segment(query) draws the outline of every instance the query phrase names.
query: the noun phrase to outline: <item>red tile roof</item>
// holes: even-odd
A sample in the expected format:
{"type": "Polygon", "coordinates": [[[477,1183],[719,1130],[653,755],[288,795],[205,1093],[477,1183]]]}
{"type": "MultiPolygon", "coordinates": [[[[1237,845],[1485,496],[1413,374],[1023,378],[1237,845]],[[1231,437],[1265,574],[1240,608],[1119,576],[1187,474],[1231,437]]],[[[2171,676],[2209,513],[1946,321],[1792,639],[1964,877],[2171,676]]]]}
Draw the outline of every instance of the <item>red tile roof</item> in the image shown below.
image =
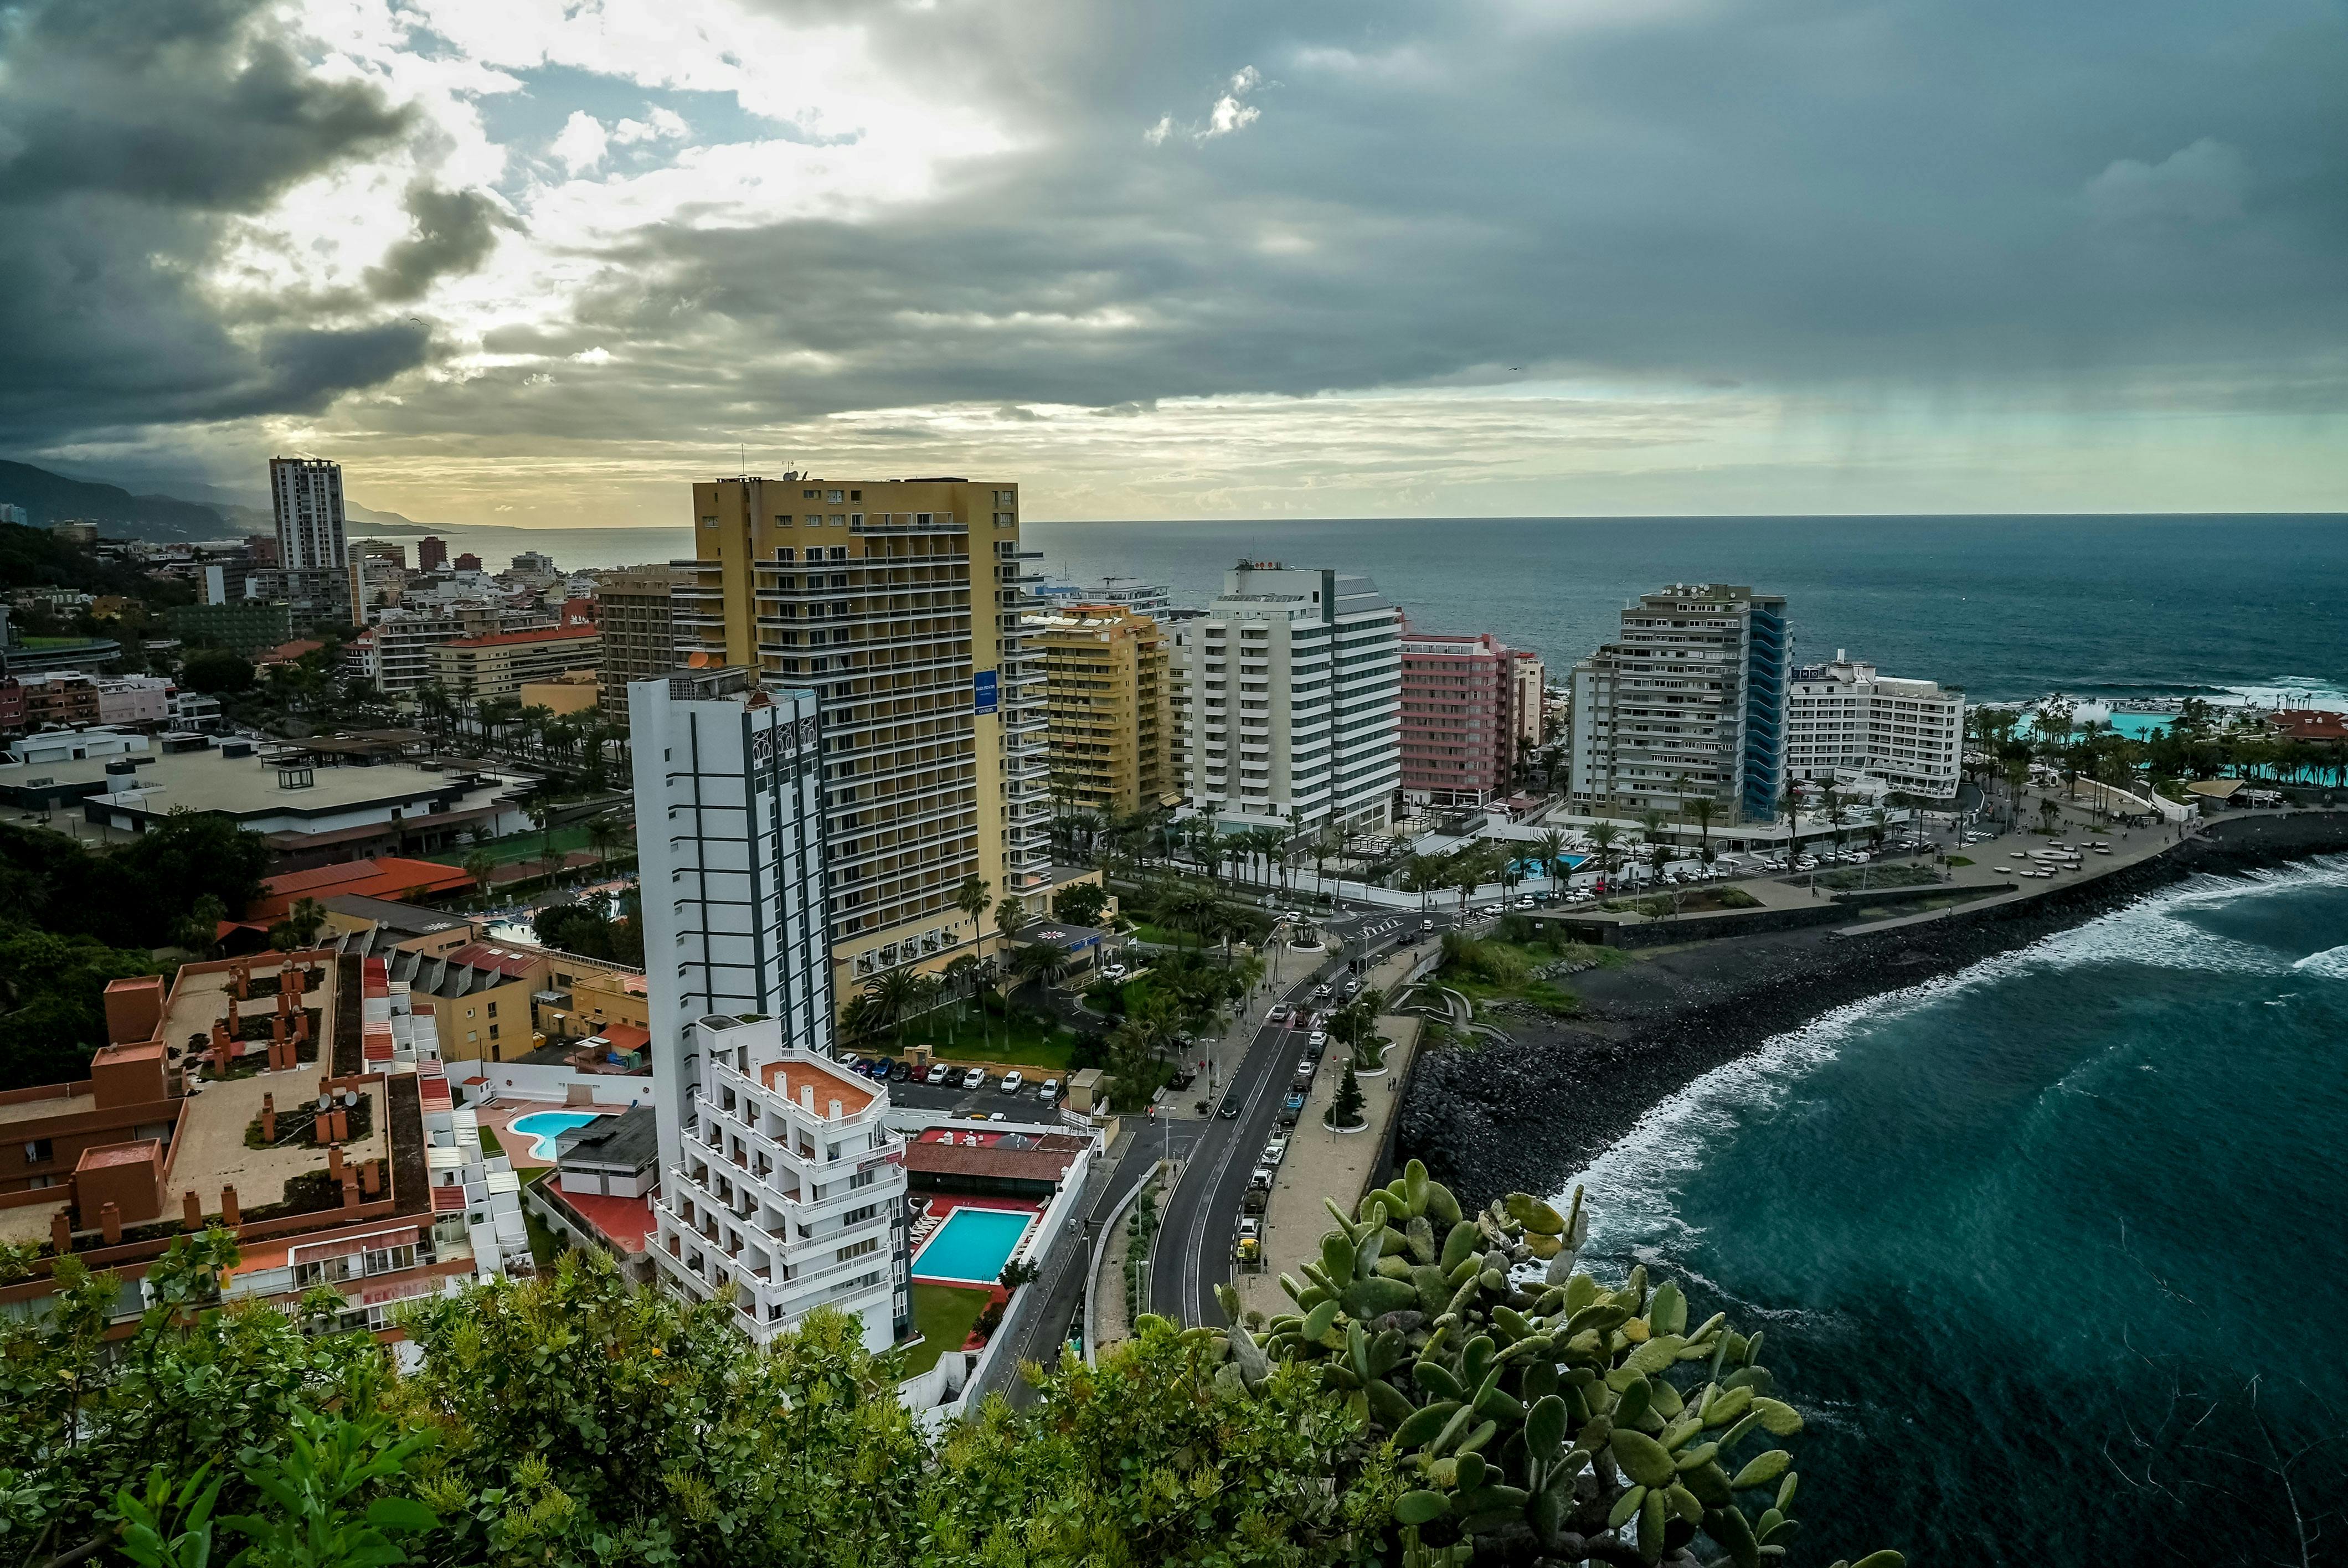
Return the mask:
{"type": "Polygon", "coordinates": [[[2332,743],[2348,741],[2348,715],[2323,710],[2291,710],[2271,714],[2268,723],[2281,739],[2332,743]]]}
{"type": "Polygon", "coordinates": [[[247,919],[269,919],[286,914],[299,898],[351,894],[398,900],[470,889],[473,880],[459,868],[433,862],[400,857],[378,857],[286,873],[263,879],[263,896],[246,910],[247,919]]]}

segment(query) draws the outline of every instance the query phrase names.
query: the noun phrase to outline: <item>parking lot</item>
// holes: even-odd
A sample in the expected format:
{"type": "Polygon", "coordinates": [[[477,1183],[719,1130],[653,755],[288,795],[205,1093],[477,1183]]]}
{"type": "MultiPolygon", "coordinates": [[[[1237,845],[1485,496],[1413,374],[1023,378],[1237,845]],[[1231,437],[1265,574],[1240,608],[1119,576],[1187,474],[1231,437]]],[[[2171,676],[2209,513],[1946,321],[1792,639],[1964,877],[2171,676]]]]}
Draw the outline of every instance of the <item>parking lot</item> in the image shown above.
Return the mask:
{"type": "Polygon", "coordinates": [[[1038,1099],[1037,1090],[1045,1081],[1055,1076],[1049,1070],[1028,1071],[1019,1092],[1004,1094],[998,1080],[990,1076],[983,1087],[970,1090],[963,1089],[963,1069],[953,1069],[947,1081],[934,1086],[913,1080],[892,1080],[887,1086],[891,1104],[911,1109],[966,1115],[973,1112],[990,1115],[999,1113],[1011,1121],[1052,1121],[1057,1117],[1056,1104],[1048,1107],[1038,1099]]]}

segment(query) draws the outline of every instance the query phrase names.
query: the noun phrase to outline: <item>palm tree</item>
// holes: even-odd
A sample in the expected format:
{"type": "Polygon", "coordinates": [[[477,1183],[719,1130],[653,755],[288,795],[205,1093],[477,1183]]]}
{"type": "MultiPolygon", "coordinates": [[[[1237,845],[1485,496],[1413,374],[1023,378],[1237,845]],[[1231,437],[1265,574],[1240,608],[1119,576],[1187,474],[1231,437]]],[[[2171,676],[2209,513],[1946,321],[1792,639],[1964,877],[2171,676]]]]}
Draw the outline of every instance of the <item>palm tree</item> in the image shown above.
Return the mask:
{"type": "Polygon", "coordinates": [[[1552,829],[1543,833],[1536,842],[1536,852],[1542,869],[1555,886],[1562,881],[1561,863],[1565,853],[1565,837],[1561,832],[1552,829]]]}
{"type": "Polygon", "coordinates": [[[1588,835],[1599,859],[1601,876],[1612,892],[1616,853],[1615,845],[1620,835],[1619,825],[1611,820],[1601,820],[1594,824],[1588,835]]]}
{"type": "Polygon", "coordinates": [[[1460,894],[1459,917],[1464,923],[1468,903],[1483,878],[1484,866],[1480,855],[1471,849],[1463,849],[1454,854],[1448,870],[1449,882],[1460,894]]]}
{"type": "Polygon", "coordinates": [[[1066,951],[1056,942],[1039,941],[1021,947],[1012,958],[1012,969],[1025,982],[1037,988],[1037,1002],[1044,1003],[1043,990],[1071,968],[1071,960],[1066,951]]]}
{"type": "Polygon", "coordinates": [[[974,984],[981,962],[973,954],[963,954],[949,961],[942,972],[944,983],[956,1000],[953,1028],[958,1028],[958,1024],[965,1010],[967,998],[974,984]]]}
{"type": "Polygon", "coordinates": [[[1688,803],[1688,811],[1700,827],[1700,858],[1708,866],[1714,857],[1708,841],[1709,828],[1714,819],[1717,807],[1716,802],[1709,794],[1697,796],[1688,803]]]}
{"type": "Polygon", "coordinates": [[[994,909],[994,917],[1000,940],[998,954],[1017,941],[1021,933],[1030,923],[1023,904],[1015,898],[1006,897],[997,903],[994,909]]]}
{"type": "Polygon", "coordinates": [[[490,895],[490,877],[498,863],[496,857],[487,848],[476,847],[463,860],[461,868],[475,884],[479,896],[485,899],[490,895]]]}
{"type": "Polygon", "coordinates": [[[1868,819],[1868,830],[1873,847],[1879,853],[1887,834],[1889,819],[1888,811],[1882,806],[1879,805],[1870,809],[1868,819]]]}
{"type": "Polygon", "coordinates": [[[553,795],[542,781],[524,802],[524,812],[541,835],[541,874],[551,875],[553,852],[551,845],[554,805],[553,795]]]}
{"type": "Polygon", "coordinates": [[[1799,796],[1793,781],[1789,779],[1786,782],[1779,804],[1779,812],[1788,824],[1788,853],[1798,853],[1798,833],[1799,796]]]}
{"type": "Polygon", "coordinates": [[[608,873],[611,853],[622,836],[619,824],[608,815],[601,815],[592,819],[586,825],[586,835],[591,846],[598,857],[599,868],[608,873]]]}
{"type": "Polygon", "coordinates": [[[894,1026],[918,1010],[929,989],[925,978],[907,967],[901,966],[883,971],[864,982],[862,995],[873,1004],[880,1027],[894,1026]]]}
{"type": "Polygon", "coordinates": [[[978,923],[990,907],[990,883],[973,876],[965,878],[957,888],[953,896],[953,903],[973,925],[973,954],[983,950],[983,931],[978,923]]]}

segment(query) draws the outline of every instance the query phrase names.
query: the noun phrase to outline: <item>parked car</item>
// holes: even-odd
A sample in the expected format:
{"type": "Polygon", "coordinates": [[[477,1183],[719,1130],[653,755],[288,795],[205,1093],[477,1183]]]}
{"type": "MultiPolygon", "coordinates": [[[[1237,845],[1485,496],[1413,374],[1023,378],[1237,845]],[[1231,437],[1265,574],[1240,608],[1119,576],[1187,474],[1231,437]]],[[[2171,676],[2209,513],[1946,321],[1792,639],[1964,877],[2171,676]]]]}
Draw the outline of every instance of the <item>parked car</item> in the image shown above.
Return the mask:
{"type": "Polygon", "coordinates": [[[1125,980],[1130,972],[1128,966],[1122,963],[1109,963],[1102,966],[1098,971],[1100,978],[1113,982],[1125,980]]]}
{"type": "Polygon", "coordinates": [[[891,1064],[890,1076],[892,1081],[902,1081],[911,1078],[912,1071],[911,1064],[901,1057],[891,1064]]]}
{"type": "Polygon", "coordinates": [[[924,1077],[923,1081],[927,1084],[932,1086],[943,1085],[949,1081],[950,1070],[946,1064],[939,1062],[932,1065],[924,1077]]]}
{"type": "Polygon", "coordinates": [[[1001,1092],[1007,1095],[1014,1095],[1019,1091],[1025,1081],[1024,1073],[1020,1070],[1014,1069],[1003,1076],[999,1087],[1001,1092]]]}
{"type": "Polygon", "coordinates": [[[864,1059],[859,1053],[850,1052],[841,1055],[836,1059],[839,1065],[852,1071],[860,1071],[864,1059]]]}
{"type": "Polygon", "coordinates": [[[962,1088],[966,1091],[975,1090],[984,1086],[988,1074],[983,1067],[973,1067],[965,1072],[962,1081],[962,1088]]]}
{"type": "Polygon", "coordinates": [[[1276,1134],[1267,1143],[1260,1163],[1275,1168],[1283,1161],[1288,1145],[1288,1140],[1285,1135],[1276,1134]]]}
{"type": "Polygon", "coordinates": [[[1328,1041],[1328,1037],[1325,1030],[1316,1030],[1309,1033],[1307,1040],[1308,1060],[1317,1061],[1326,1048],[1328,1041]]]}
{"type": "Polygon", "coordinates": [[[1060,1081],[1056,1078],[1048,1078],[1037,1087],[1036,1096],[1039,1102],[1047,1106],[1056,1105],[1060,1095],[1060,1081]]]}
{"type": "Polygon", "coordinates": [[[1282,1125],[1292,1128],[1301,1117],[1306,1102],[1306,1096],[1301,1092],[1292,1092],[1283,1100],[1279,1119],[1282,1125]]]}

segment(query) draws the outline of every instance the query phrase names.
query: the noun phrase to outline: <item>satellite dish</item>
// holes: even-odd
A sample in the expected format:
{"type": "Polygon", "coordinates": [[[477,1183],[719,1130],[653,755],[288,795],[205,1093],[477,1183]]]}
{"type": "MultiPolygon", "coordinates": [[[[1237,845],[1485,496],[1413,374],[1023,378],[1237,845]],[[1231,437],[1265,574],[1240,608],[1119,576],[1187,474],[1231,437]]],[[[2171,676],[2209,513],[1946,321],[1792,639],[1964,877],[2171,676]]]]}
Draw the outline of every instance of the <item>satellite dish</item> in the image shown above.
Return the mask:
{"type": "Polygon", "coordinates": [[[316,1100],[316,1109],[321,1112],[326,1112],[331,1110],[333,1105],[333,1098],[331,1094],[321,1094],[316,1100]]]}
{"type": "Polygon", "coordinates": [[[355,1090],[347,1089],[343,1091],[344,1102],[346,1107],[355,1108],[359,1102],[359,1095],[355,1090]]]}

